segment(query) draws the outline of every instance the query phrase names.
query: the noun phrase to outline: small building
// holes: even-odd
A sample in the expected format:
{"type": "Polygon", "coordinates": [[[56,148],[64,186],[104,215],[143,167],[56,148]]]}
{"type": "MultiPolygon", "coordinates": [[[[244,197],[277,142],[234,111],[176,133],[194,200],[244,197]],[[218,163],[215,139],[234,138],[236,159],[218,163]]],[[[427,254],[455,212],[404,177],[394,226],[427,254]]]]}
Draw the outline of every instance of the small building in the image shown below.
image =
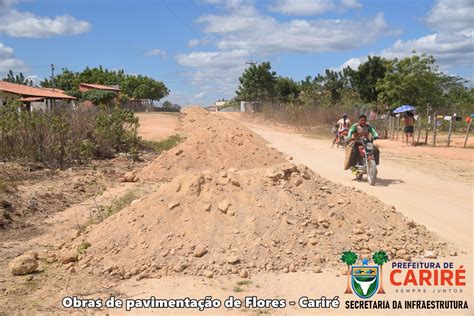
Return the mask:
{"type": "Polygon", "coordinates": [[[108,86],[96,84],[82,83],[79,84],[79,89],[81,92],[85,92],[90,90],[94,90],[111,91],[115,93],[116,93],[118,99],[121,90],[118,85],[114,85],[108,86]]]}
{"type": "Polygon", "coordinates": [[[210,112],[219,112],[219,107],[215,105],[211,106],[205,107],[206,110],[210,112]]]}
{"type": "Polygon", "coordinates": [[[8,100],[17,100],[23,103],[25,109],[31,110],[34,109],[41,109],[45,110],[51,108],[55,105],[68,104],[77,98],[65,94],[63,90],[58,89],[34,87],[2,81],[0,81],[0,106],[5,105],[8,100]]]}

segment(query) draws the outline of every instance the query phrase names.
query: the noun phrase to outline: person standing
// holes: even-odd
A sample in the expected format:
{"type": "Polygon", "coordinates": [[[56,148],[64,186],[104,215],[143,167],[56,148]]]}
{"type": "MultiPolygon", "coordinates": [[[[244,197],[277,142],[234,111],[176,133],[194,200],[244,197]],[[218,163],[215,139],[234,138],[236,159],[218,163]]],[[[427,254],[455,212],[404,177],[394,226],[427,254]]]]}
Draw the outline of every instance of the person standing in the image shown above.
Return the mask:
{"type": "Polygon", "coordinates": [[[414,123],[415,121],[413,112],[409,111],[406,111],[404,115],[404,132],[406,144],[408,145],[410,137],[412,141],[411,144],[414,144],[414,123]]]}

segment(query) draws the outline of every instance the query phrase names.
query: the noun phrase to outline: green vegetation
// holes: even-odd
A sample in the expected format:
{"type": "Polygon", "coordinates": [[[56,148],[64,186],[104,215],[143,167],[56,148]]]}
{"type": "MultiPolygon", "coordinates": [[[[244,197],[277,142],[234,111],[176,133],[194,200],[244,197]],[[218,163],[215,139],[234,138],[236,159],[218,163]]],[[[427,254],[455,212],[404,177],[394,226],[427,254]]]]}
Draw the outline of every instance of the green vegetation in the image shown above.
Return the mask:
{"type": "Polygon", "coordinates": [[[102,190],[98,190],[97,195],[93,198],[95,205],[94,211],[96,212],[94,217],[91,212],[90,217],[90,222],[93,223],[101,222],[112,215],[119,212],[123,209],[131,204],[135,200],[142,196],[146,192],[140,192],[134,189],[128,191],[123,195],[117,199],[113,199],[108,205],[101,205],[97,203],[96,198],[98,196],[104,192],[102,190]]]}
{"type": "Polygon", "coordinates": [[[119,153],[127,153],[136,158],[140,138],[137,133],[139,124],[138,119],[130,110],[104,108],[87,110],[78,108],[74,109],[58,108],[51,111],[42,112],[38,111],[29,112],[23,111],[18,111],[19,103],[11,102],[4,106],[0,107],[0,159],[5,161],[22,160],[40,162],[49,168],[63,168],[67,166],[84,162],[92,158],[110,158],[119,153]]]}
{"type": "Polygon", "coordinates": [[[242,292],[245,290],[241,288],[242,287],[236,286],[233,288],[234,293],[235,292],[242,292]]]}
{"type": "Polygon", "coordinates": [[[160,141],[149,141],[143,140],[142,142],[142,146],[144,147],[152,150],[159,153],[166,151],[174,147],[179,144],[182,140],[183,138],[178,134],[174,135],[172,135],[165,139],[160,141]]]}
{"type": "Polygon", "coordinates": [[[239,286],[247,285],[251,285],[252,283],[252,281],[250,280],[241,280],[243,281],[238,281],[237,284],[239,286]]]}
{"type": "Polygon", "coordinates": [[[78,255],[84,254],[86,251],[91,245],[91,244],[87,242],[83,242],[77,247],[77,251],[78,255]]]}
{"type": "Polygon", "coordinates": [[[240,78],[240,84],[236,93],[235,101],[245,101],[256,102],[265,113],[277,119],[284,120],[291,123],[310,124],[318,123],[329,124],[343,112],[347,112],[356,115],[361,112],[377,109],[381,114],[405,104],[410,104],[414,106],[420,111],[425,111],[428,104],[438,113],[456,113],[460,115],[467,115],[474,111],[474,87],[466,87],[467,81],[459,77],[448,75],[440,71],[433,57],[425,55],[414,55],[401,59],[387,59],[376,56],[368,56],[368,60],[354,69],[347,67],[339,71],[327,69],[323,74],[319,74],[314,77],[308,76],[303,81],[297,82],[290,78],[278,76],[276,72],[272,70],[270,63],[266,62],[256,65],[252,65],[244,71],[240,78]]]}
{"type": "Polygon", "coordinates": [[[146,76],[138,75],[128,75],[122,70],[114,71],[110,71],[99,66],[98,68],[90,68],[88,67],[81,72],[74,72],[64,68],[61,73],[55,76],[54,83],[48,78],[40,82],[41,87],[55,87],[63,90],[68,94],[78,98],[88,100],[88,96],[89,92],[83,93],[79,92],[79,84],[84,83],[105,85],[109,86],[114,85],[119,85],[121,90],[120,97],[122,100],[133,99],[140,99],[159,100],[168,95],[169,91],[167,87],[162,82],[146,76]]]}
{"type": "Polygon", "coordinates": [[[22,72],[19,72],[21,73],[15,75],[11,69],[7,74],[8,75],[1,80],[4,81],[17,84],[21,84],[31,86],[33,86],[33,82],[31,79],[25,78],[22,72]]]}

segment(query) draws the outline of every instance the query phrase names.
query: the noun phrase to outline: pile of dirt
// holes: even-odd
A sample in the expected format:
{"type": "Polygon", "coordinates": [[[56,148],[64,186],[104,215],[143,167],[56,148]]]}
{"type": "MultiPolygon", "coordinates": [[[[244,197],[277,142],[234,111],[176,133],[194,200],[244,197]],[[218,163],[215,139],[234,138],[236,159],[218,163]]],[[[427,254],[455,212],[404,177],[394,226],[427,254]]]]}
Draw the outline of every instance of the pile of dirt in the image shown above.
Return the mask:
{"type": "Polygon", "coordinates": [[[192,107],[186,109],[181,115],[181,131],[186,139],[176,147],[161,155],[137,174],[140,180],[151,181],[170,180],[180,173],[185,171],[208,170],[214,171],[231,168],[245,169],[281,163],[285,161],[279,152],[265,145],[265,140],[251,132],[248,128],[244,127],[233,121],[212,114],[202,108],[192,107]]]}
{"type": "Polygon", "coordinates": [[[208,171],[182,175],[165,184],[155,192],[108,219],[77,240],[70,249],[75,250],[83,242],[91,245],[81,261],[88,272],[115,275],[120,278],[141,277],[156,277],[178,273],[209,276],[237,273],[244,277],[262,271],[290,272],[320,269],[337,264],[340,253],[345,250],[355,250],[363,257],[368,257],[373,251],[386,250],[392,258],[399,258],[407,260],[430,253],[440,255],[447,254],[445,245],[434,241],[433,237],[425,228],[407,220],[399,213],[372,197],[353,189],[336,185],[321,177],[302,165],[281,164],[265,168],[259,168],[240,171],[232,169],[216,173],[208,171]]]}
{"type": "Polygon", "coordinates": [[[263,141],[245,128],[200,109],[188,109],[182,121],[186,141],[141,170],[138,177],[156,181],[170,178],[158,190],[139,200],[97,225],[92,226],[83,234],[56,254],[56,259],[75,258],[80,251],[78,267],[88,273],[111,275],[122,279],[152,277],[174,274],[202,275],[208,277],[233,273],[246,277],[260,271],[290,272],[309,270],[316,271],[340,264],[338,259],[342,251],[353,250],[365,258],[375,251],[386,250],[391,258],[411,259],[447,255],[450,251],[446,244],[438,242],[424,227],[409,221],[393,208],[372,197],[353,188],[334,184],[303,166],[285,162],[281,154],[265,145],[263,141]]]}

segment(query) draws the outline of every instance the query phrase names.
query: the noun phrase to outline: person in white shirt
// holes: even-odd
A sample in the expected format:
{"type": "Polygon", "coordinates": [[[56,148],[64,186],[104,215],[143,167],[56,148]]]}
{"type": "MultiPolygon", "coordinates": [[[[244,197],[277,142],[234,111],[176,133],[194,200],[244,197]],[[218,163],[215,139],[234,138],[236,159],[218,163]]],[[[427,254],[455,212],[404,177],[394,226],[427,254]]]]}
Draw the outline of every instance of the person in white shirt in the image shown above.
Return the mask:
{"type": "Polygon", "coordinates": [[[332,146],[335,144],[339,142],[339,138],[342,136],[347,136],[350,125],[350,119],[349,121],[348,116],[345,112],[342,116],[342,118],[338,120],[336,124],[338,129],[334,140],[332,146]]]}

